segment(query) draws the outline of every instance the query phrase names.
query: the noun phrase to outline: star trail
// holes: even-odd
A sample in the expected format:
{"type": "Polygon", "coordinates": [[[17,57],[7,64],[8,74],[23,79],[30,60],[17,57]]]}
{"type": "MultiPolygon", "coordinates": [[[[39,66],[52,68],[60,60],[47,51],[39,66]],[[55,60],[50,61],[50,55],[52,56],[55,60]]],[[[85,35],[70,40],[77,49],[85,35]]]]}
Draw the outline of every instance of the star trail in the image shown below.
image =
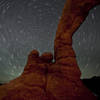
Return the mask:
{"type": "MultiPolygon", "coordinates": [[[[30,51],[34,49],[36,49],[40,51],[40,53],[42,53],[46,51],[54,53],[53,52],[54,40],[59,20],[62,13],[62,10],[64,6],[65,0],[0,0],[0,82],[8,82],[8,81],[17,77],[22,73],[25,65],[27,61],[27,57],[30,51]]],[[[91,10],[89,15],[86,20],[73,36],[73,47],[76,53],[77,59],[77,61],[82,72],[82,78],[86,77],[99,76],[100,76],[100,45],[99,47],[100,39],[100,20],[99,22],[100,14],[100,6],[98,6],[91,10]]]]}

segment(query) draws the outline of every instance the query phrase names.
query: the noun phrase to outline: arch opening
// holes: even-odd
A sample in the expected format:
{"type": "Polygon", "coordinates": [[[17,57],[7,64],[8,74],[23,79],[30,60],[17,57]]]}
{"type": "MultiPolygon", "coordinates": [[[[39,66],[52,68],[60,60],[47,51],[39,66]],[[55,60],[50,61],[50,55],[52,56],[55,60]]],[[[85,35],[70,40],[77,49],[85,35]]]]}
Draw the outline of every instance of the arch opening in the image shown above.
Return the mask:
{"type": "Polygon", "coordinates": [[[100,20],[99,22],[100,18],[100,12],[99,14],[100,9],[100,6],[96,6],[98,7],[93,8],[90,12],[88,16],[84,22],[76,32],[73,36],[73,47],[76,53],[76,58],[79,66],[82,73],[81,79],[82,78],[89,78],[95,76],[100,76],[100,20]]]}

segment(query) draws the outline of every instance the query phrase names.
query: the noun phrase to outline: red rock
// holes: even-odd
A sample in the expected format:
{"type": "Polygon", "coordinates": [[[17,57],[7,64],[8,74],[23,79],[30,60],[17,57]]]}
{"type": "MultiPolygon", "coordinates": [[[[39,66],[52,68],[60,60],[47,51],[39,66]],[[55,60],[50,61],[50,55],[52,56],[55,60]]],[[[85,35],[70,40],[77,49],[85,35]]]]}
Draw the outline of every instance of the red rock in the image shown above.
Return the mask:
{"type": "Polygon", "coordinates": [[[62,16],[58,25],[54,46],[54,55],[55,61],[54,63],[52,62],[53,56],[51,53],[45,53],[40,56],[39,57],[39,52],[36,50],[34,50],[29,54],[27,63],[23,72],[22,75],[15,79],[4,85],[0,86],[0,100],[96,100],[96,98],[91,91],[86,88],[83,84],[80,79],[81,73],[79,68],[75,57],[75,53],[72,47],[72,36],[74,33],[82,23],[85,19],[88,14],[89,10],[95,6],[99,4],[100,4],[100,0],[83,0],[85,1],[77,0],[67,0],[67,2],[65,4],[63,11],[62,16]]]}
{"type": "Polygon", "coordinates": [[[46,52],[42,54],[40,58],[46,62],[52,62],[53,58],[53,57],[52,53],[50,53],[46,52]]]}

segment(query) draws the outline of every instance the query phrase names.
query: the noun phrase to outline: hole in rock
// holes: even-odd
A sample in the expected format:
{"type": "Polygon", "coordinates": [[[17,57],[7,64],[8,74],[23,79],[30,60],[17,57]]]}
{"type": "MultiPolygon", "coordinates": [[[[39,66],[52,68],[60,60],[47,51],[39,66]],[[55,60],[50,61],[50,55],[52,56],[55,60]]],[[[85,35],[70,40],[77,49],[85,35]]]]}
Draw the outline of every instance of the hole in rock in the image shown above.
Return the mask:
{"type": "Polygon", "coordinates": [[[73,37],[73,47],[76,53],[77,59],[78,64],[82,73],[81,79],[82,78],[89,78],[95,76],[100,76],[100,15],[99,10],[100,12],[100,6],[96,6],[98,7],[93,8],[90,12],[88,16],[84,22],[76,32],[73,37]]]}

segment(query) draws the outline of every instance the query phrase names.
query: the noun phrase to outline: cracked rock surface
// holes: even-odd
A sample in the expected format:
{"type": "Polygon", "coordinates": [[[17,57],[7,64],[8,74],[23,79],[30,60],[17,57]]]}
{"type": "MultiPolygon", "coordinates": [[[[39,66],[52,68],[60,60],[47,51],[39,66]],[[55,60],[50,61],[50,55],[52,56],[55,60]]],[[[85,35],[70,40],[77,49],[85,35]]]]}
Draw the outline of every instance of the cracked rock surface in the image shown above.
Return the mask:
{"type": "Polygon", "coordinates": [[[75,53],[72,47],[72,36],[74,33],[82,23],[85,19],[88,14],[89,10],[95,6],[99,4],[100,4],[100,0],[83,0],[85,1],[77,0],[67,0],[67,2],[65,4],[63,11],[62,16],[59,22],[57,31],[55,39],[54,48],[54,56],[55,62],[51,61],[53,60],[53,55],[50,53],[46,52],[41,55],[38,54],[40,53],[36,50],[31,51],[28,57],[28,60],[23,73],[22,74],[22,75],[15,79],[4,85],[0,86],[0,100],[96,100],[96,98],[91,91],[86,88],[81,81],[80,78],[81,73],[79,68],[75,57],[75,53]]]}

